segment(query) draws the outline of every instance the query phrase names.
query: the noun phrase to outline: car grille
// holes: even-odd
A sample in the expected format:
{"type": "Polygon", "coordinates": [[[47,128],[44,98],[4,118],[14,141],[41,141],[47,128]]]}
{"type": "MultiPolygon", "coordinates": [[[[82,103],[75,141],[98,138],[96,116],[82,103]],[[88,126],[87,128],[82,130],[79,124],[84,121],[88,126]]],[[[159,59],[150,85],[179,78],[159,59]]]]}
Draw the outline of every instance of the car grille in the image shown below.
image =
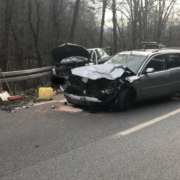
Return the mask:
{"type": "Polygon", "coordinates": [[[70,84],[67,89],[66,92],[71,93],[78,95],[88,95],[90,97],[101,97],[103,96],[102,91],[103,90],[111,86],[112,81],[106,79],[92,80],[88,80],[88,82],[86,83],[83,82],[81,77],[75,76],[71,76],[69,79],[70,84]]]}

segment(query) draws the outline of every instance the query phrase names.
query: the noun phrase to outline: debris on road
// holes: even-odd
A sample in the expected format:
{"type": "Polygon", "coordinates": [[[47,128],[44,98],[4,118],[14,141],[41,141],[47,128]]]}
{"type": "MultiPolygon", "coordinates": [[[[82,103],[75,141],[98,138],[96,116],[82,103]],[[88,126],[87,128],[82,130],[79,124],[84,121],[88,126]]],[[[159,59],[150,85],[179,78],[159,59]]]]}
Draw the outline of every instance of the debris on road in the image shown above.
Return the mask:
{"type": "MultiPolygon", "coordinates": [[[[0,100],[0,110],[7,111],[5,112],[11,113],[16,111],[16,110],[23,109],[28,109],[28,108],[33,106],[37,103],[43,102],[42,101],[42,100],[38,98],[38,93],[37,89],[31,89],[29,90],[17,92],[17,96],[15,97],[22,97],[21,99],[19,98],[14,98],[9,95],[8,97],[12,97],[9,99],[12,101],[8,101],[8,98],[7,101],[3,101],[1,97],[0,100]]],[[[51,92],[56,92],[56,95],[61,93],[59,89],[57,89],[51,92]]],[[[53,98],[53,93],[52,96],[53,98]]],[[[55,110],[55,105],[54,108],[55,110]]],[[[51,100],[50,98],[49,100],[51,100]]]]}
{"type": "Polygon", "coordinates": [[[5,112],[12,113],[12,109],[13,111],[21,109],[26,109],[33,106],[36,102],[37,103],[41,102],[38,98],[34,98],[32,99],[29,98],[25,99],[18,99],[13,101],[9,101],[7,102],[2,106],[0,106],[0,110],[7,111],[5,112]]]}
{"type": "Polygon", "coordinates": [[[53,89],[50,87],[43,87],[39,88],[39,99],[42,100],[52,100],[53,98],[53,89]]]}
{"type": "Polygon", "coordinates": [[[2,100],[3,101],[8,101],[8,99],[10,96],[8,92],[6,91],[2,91],[4,92],[0,92],[0,97],[2,100]]]}
{"type": "Polygon", "coordinates": [[[32,100],[30,101],[25,105],[29,106],[33,106],[34,105],[34,101],[32,100]]]}
{"type": "Polygon", "coordinates": [[[56,92],[56,95],[62,93],[62,92],[59,88],[56,92]]]}
{"type": "Polygon", "coordinates": [[[12,96],[7,99],[10,101],[19,99],[23,98],[20,96],[12,96]]]}
{"type": "Polygon", "coordinates": [[[55,106],[54,105],[50,108],[55,109],[55,106]]]}

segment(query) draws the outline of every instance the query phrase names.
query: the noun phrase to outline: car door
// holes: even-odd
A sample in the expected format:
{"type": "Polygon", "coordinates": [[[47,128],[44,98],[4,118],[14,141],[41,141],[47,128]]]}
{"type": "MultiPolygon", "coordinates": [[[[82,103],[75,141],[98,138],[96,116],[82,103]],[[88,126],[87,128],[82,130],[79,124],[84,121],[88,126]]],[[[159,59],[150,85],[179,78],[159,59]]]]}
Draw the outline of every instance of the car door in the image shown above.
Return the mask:
{"type": "Polygon", "coordinates": [[[166,62],[162,55],[159,55],[152,58],[151,59],[144,68],[140,76],[141,82],[141,99],[146,99],[158,97],[163,96],[169,94],[170,90],[169,85],[169,76],[170,76],[169,72],[166,68],[166,62]],[[152,73],[146,73],[147,68],[154,68],[155,71],[152,73]]]}
{"type": "Polygon", "coordinates": [[[89,52],[90,54],[90,63],[95,65],[98,64],[97,61],[97,56],[95,51],[91,51],[89,52]]]}
{"type": "Polygon", "coordinates": [[[180,54],[175,54],[176,53],[172,54],[168,54],[164,55],[165,60],[166,58],[167,66],[168,71],[169,69],[170,76],[169,81],[170,79],[170,93],[173,93],[180,92],[180,54]]]}

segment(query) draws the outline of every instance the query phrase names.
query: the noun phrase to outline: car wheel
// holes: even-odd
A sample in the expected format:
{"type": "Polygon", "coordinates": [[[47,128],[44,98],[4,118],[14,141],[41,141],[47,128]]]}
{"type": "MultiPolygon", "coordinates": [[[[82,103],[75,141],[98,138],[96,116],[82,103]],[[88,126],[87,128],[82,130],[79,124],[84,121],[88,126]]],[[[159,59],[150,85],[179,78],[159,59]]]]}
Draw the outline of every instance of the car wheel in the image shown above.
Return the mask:
{"type": "Polygon", "coordinates": [[[132,106],[134,102],[135,99],[134,94],[132,90],[128,88],[124,89],[120,92],[117,103],[117,110],[121,111],[125,111],[129,110],[132,106]]]}

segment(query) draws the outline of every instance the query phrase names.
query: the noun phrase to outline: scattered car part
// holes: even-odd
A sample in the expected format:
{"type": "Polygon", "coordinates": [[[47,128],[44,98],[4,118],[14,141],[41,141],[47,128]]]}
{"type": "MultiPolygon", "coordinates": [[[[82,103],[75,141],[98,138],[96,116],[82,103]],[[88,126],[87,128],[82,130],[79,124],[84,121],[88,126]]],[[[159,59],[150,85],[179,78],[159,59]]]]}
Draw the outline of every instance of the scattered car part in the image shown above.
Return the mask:
{"type": "Polygon", "coordinates": [[[21,99],[23,97],[21,96],[12,96],[8,98],[9,101],[18,100],[16,99],[21,99]]]}

